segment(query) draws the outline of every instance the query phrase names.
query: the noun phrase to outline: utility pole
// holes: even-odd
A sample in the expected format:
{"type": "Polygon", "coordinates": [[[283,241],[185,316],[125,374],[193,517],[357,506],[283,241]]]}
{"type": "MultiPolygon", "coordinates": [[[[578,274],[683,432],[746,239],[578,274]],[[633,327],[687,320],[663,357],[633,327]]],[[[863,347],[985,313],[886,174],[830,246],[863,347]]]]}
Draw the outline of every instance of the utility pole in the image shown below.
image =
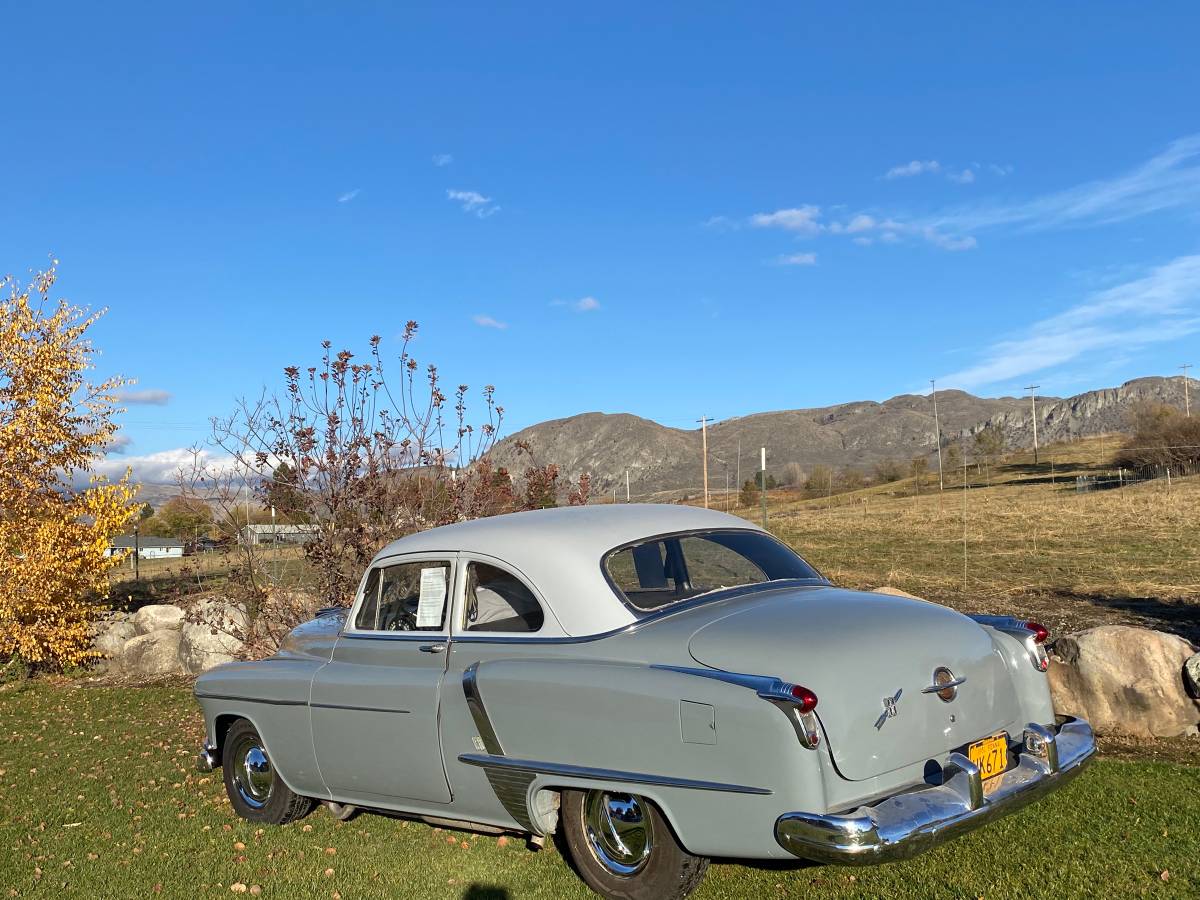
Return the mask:
{"type": "Polygon", "coordinates": [[[140,527],[135,524],[135,548],[134,559],[135,581],[140,581],[140,527]]]}
{"type": "Polygon", "coordinates": [[[761,507],[763,528],[767,530],[768,524],[767,501],[766,455],[766,450],[763,446],[761,449],[761,477],[762,481],[760,487],[761,507]]]}
{"type": "Polygon", "coordinates": [[[935,439],[937,448],[939,483],[939,491],[944,490],[944,485],[942,463],[942,449],[936,395],[936,381],[933,379],[930,380],[935,422],[935,439]]]}
{"type": "Polygon", "coordinates": [[[702,427],[703,476],[704,498],[704,508],[709,508],[708,464],[707,445],[707,416],[702,416],[699,421],[702,427]]]}
{"type": "Polygon", "coordinates": [[[1025,389],[1031,392],[1031,403],[1033,430],[1033,441],[1034,465],[1038,464],[1037,416],[1036,401],[1036,390],[1041,386],[1036,384],[1027,386],[1025,389]]]}
{"type": "Polygon", "coordinates": [[[736,473],[736,485],[740,490],[742,486],[742,482],[740,474],[741,454],[741,440],[739,436],[738,443],[736,473]]]}
{"type": "Polygon", "coordinates": [[[626,499],[626,503],[630,503],[630,479],[629,470],[626,468],[625,475],[626,499]]]}
{"type": "Polygon", "coordinates": [[[1184,379],[1185,407],[1185,413],[1186,417],[1190,418],[1189,378],[1188,374],[1188,370],[1193,367],[1192,364],[1183,364],[1178,367],[1183,371],[1184,379]]]}

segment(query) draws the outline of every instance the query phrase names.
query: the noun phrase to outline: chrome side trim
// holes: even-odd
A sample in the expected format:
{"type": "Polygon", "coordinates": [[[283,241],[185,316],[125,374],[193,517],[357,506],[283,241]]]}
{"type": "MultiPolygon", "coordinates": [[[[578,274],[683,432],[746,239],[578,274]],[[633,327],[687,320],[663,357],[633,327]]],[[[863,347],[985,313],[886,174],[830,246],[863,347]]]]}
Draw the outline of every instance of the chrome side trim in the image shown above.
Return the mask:
{"type": "Polygon", "coordinates": [[[815,749],[820,743],[820,733],[815,712],[800,714],[791,693],[792,684],[776,677],[751,675],[708,669],[652,664],[649,668],[716,680],[754,690],[758,697],[769,702],[783,713],[792,726],[801,745],[807,749],[815,749]]]}
{"type": "Polygon", "coordinates": [[[778,844],[797,857],[828,863],[857,865],[881,863],[911,857],[1024,806],[1066,783],[1077,775],[1096,752],[1094,737],[1088,722],[1065,717],[1057,728],[1030,724],[1025,728],[1025,749],[1018,753],[1018,765],[994,777],[994,787],[984,795],[978,768],[960,754],[951,754],[942,785],[921,787],[879,799],[872,804],[840,814],[786,813],[776,821],[775,833],[778,844]]]}
{"type": "Polygon", "coordinates": [[[457,758],[462,763],[487,769],[498,769],[594,780],[609,783],[645,784],[696,790],[759,795],[772,795],[772,790],[748,786],[682,778],[541,761],[514,759],[502,756],[478,754],[463,754],[457,758]]]}
{"type": "Polygon", "coordinates": [[[494,756],[504,756],[504,751],[480,695],[477,678],[479,662],[474,662],[463,673],[462,682],[466,703],[487,753],[494,756]]]}
{"type": "Polygon", "coordinates": [[[309,704],[304,700],[281,700],[257,698],[241,696],[229,695],[212,694],[200,692],[194,692],[194,696],[198,699],[225,700],[248,702],[271,705],[288,706],[306,706],[309,704]]]}
{"type": "Polygon", "coordinates": [[[405,709],[383,708],[374,707],[345,705],[324,703],[310,703],[310,708],[316,709],[349,710],[353,711],[386,713],[399,714],[408,714],[412,711],[405,709]]]}

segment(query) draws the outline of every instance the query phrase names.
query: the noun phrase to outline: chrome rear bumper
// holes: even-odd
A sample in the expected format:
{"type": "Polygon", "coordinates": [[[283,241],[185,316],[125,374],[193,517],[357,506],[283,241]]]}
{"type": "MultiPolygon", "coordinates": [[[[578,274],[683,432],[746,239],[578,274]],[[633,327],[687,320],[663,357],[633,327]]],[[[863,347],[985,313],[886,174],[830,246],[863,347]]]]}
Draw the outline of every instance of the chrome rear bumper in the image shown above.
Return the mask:
{"type": "Polygon", "coordinates": [[[961,754],[952,753],[941,785],[916,788],[842,815],[824,815],[799,812],[787,813],[777,820],[774,833],[779,844],[795,856],[827,863],[866,865],[910,857],[1028,804],[1072,779],[1095,752],[1094,736],[1087,721],[1064,717],[1057,726],[1048,727],[1031,724],[1026,727],[1017,765],[988,783],[986,793],[977,767],[961,754]]]}

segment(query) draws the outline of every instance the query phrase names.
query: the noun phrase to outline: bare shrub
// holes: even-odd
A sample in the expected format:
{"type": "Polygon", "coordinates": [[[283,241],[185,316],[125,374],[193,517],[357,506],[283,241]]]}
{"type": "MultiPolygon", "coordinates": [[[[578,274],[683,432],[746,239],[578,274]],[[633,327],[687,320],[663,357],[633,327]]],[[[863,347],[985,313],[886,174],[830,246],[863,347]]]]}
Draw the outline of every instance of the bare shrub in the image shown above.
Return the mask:
{"type": "Polygon", "coordinates": [[[511,511],[557,505],[561,498],[578,505],[589,500],[590,482],[586,475],[574,483],[553,464],[538,465],[525,445],[517,445],[529,464],[517,477],[492,465],[485,455],[493,445],[504,414],[489,384],[482,390],[483,412],[476,423],[467,416],[468,385],[458,385],[451,400],[443,391],[437,366],[420,366],[409,351],[419,326],[409,321],[403,335],[397,376],[385,368],[378,335],[370,339],[370,359],[359,364],[348,350],[334,354],[326,340],[319,366],[286,368],[282,393],[264,390],[255,401],[241,401],[231,416],[213,420],[211,441],[222,453],[215,458],[196,448],[190,470],[180,475],[183,496],[202,499],[217,509],[217,527],[236,556],[229,588],[250,615],[247,633],[232,635],[261,652],[321,606],[348,605],[367,564],[379,549],[400,536],[440,525],[511,511]],[[239,537],[243,524],[264,519],[263,507],[281,503],[288,522],[307,523],[315,531],[305,546],[302,564],[239,537]]]}
{"type": "Polygon", "coordinates": [[[1114,464],[1129,468],[1145,468],[1185,470],[1200,466],[1200,418],[1190,418],[1174,407],[1162,404],[1144,403],[1135,408],[1132,415],[1133,434],[1114,458],[1114,464]]]}

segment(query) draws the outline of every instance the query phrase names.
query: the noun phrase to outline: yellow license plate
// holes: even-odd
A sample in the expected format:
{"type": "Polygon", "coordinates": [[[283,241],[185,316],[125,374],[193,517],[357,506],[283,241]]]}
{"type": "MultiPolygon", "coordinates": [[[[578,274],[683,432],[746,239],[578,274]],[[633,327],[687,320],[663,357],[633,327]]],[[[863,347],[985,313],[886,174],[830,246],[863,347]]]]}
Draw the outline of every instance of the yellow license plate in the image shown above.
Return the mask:
{"type": "Polygon", "coordinates": [[[968,750],[968,759],[980,768],[981,778],[985,781],[1001,774],[1006,770],[1008,761],[1007,748],[1007,736],[1002,732],[970,744],[968,750]]]}

